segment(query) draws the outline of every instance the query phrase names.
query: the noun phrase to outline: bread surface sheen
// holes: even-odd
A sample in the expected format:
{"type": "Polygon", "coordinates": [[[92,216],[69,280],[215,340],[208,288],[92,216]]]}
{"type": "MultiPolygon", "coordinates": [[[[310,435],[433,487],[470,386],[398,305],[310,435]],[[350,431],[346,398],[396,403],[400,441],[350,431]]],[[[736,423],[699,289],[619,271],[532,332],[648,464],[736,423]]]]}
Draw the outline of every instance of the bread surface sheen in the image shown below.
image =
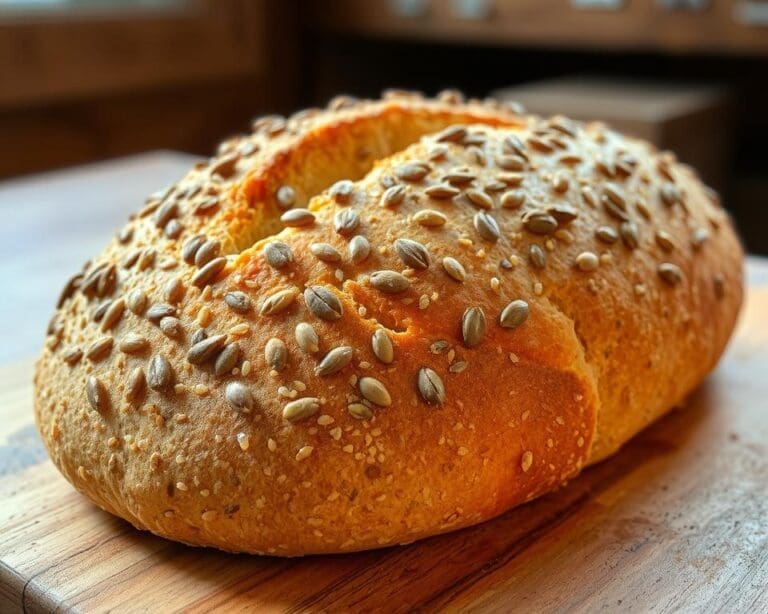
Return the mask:
{"type": "Polygon", "coordinates": [[[433,100],[395,91],[376,102],[337,97],[327,109],[256,120],[252,135],[230,139],[176,184],[152,196],[106,248],[66,285],[35,373],[35,418],[51,458],[66,478],[97,505],[145,530],[179,541],[229,550],[284,555],[349,551],[407,542],[483,521],[564,484],[589,464],[601,460],[685,397],[715,365],[732,331],[742,299],[742,249],[717,196],[671,154],[594,124],[527,115],[492,101],[466,101],[451,91],[433,100]]]}

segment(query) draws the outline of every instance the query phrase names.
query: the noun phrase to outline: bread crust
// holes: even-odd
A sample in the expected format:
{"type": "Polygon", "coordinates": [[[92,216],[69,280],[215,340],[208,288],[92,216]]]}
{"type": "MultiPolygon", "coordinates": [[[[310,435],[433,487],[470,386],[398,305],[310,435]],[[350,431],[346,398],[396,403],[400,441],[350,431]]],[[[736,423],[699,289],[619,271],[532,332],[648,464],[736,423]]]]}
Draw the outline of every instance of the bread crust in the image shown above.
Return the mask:
{"type": "Polygon", "coordinates": [[[716,363],[733,329],[742,298],[742,251],[725,211],[692,170],[643,142],[621,136],[600,125],[520,115],[496,103],[465,102],[452,93],[433,101],[400,93],[375,101],[334,100],[327,110],[256,121],[253,135],[224,142],[217,156],[162,193],[154,195],[103,253],[66,287],[34,376],[37,425],[54,463],[71,483],[99,506],[153,533],[183,542],[234,551],[283,555],[350,551],[402,543],[480,522],[564,484],[588,464],[604,458],[687,395],[716,363]]]}

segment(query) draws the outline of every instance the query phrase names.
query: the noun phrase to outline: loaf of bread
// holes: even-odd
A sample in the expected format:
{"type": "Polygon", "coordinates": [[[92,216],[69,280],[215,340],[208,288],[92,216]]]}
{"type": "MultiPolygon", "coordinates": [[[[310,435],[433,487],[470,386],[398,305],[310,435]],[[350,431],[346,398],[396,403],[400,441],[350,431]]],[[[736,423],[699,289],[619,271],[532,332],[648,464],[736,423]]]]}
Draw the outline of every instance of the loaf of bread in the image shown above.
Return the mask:
{"type": "Polygon", "coordinates": [[[609,456],[640,430],[684,399],[715,365],[734,327],[742,299],[742,248],[717,195],[673,155],[595,124],[532,116],[493,101],[466,101],[451,91],[432,99],[393,91],[376,102],[338,97],[326,109],[258,119],[251,134],[226,141],[212,160],[196,165],[180,182],[152,195],[105,249],[66,284],[34,377],[37,427],[55,464],[75,487],[100,507],[162,537],[231,551],[291,555],[350,551],[399,544],[481,522],[564,484],[588,465],[609,456]]]}

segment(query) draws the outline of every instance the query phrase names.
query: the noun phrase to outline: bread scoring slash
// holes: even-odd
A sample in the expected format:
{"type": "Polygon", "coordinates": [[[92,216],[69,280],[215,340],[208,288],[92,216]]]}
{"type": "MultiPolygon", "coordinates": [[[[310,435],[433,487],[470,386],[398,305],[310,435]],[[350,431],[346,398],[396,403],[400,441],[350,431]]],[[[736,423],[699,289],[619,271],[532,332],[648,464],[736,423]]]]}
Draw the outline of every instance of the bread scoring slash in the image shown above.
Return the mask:
{"type": "Polygon", "coordinates": [[[716,195],[671,154],[597,124],[534,116],[493,101],[466,101],[454,91],[431,98],[394,91],[375,101],[336,97],[327,108],[258,119],[251,134],[224,142],[212,160],[197,165],[179,182],[151,196],[108,247],[65,285],[35,375],[36,422],[52,459],[65,477],[100,507],[162,537],[232,551],[284,555],[352,551],[401,543],[475,524],[558,487],[592,463],[601,460],[686,396],[715,365],[733,330],[742,298],[742,248],[716,195]]]}

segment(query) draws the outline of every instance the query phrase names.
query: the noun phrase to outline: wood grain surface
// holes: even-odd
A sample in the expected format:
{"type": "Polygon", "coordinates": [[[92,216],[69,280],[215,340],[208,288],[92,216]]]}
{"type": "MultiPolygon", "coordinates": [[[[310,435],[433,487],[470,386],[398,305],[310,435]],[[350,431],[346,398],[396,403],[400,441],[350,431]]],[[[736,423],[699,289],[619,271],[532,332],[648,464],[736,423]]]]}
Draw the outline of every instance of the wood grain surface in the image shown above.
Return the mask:
{"type": "MultiPolygon", "coordinates": [[[[504,611],[758,612],[768,610],[768,291],[765,262],[751,260],[749,270],[752,283],[737,334],[721,364],[681,410],[674,411],[634,439],[616,457],[588,470],[565,488],[479,526],[405,546],[351,555],[286,559],[231,555],[211,550],[191,548],[136,531],[130,525],[99,510],[74,491],[47,460],[31,419],[31,359],[17,359],[34,342],[22,332],[11,336],[13,347],[0,370],[0,612],[97,611],[236,611],[254,609],[281,611],[504,611]]],[[[126,192],[155,188],[133,160],[57,178],[75,195],[80,179],[97,192],[115,184],[98,182],[122,164],[126,192]]],[[[87,238],[104,232],[91,230],[80,237],[83,244],[68,244],[69,251],[91,250],[87,238]]],[[[58,271],[60,255],[53,240],[47,247],[50,268],[58,271]]],[[[123,211],[114,206],[115,225],[134,207],[135,201],[123,211]]],[[[22,305],[6,308],[13,318],[23,317],[22,305]]],[[[165,163],[161,176],[183,161],[165,163]]],[[[74,203],[72,217],[88,211],[74,203]]],[[[163,157],[146,158],[147,169],[163,157]]]]}

